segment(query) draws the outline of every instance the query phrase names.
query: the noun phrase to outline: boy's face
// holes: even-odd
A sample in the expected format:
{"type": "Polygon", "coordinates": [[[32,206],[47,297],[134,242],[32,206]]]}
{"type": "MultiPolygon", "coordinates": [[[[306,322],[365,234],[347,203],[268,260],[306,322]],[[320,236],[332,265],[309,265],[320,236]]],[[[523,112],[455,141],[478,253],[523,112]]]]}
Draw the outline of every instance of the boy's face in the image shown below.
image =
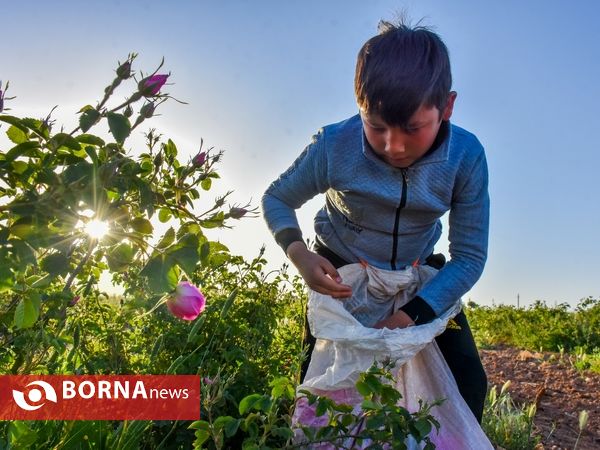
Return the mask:
{"type": "Polygon", "coordinates": [[[453,107],[457,92],[451,92],[446,106],[441,112],[435,107],[421,106],[410,119],[408,129],[397,126],[391,126],[386,123],[377,115],[369,114],[361,110],[361,117],[366,138],[376,154],[387,163],[396,168],[406,168],[422,157],[431,147],[437,135],[443,120],[449,120],[452,114],[453,107]]]}

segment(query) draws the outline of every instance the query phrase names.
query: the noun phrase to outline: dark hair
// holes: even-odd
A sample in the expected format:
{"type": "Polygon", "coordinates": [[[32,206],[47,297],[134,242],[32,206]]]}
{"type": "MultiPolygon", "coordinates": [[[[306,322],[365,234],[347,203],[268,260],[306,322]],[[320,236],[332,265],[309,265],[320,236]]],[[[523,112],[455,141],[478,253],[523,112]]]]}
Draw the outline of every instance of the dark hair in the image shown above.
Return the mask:
{"type": "Polygon", "coordinates": [[[379,25],[379,35],[373,37],[364,44],[358,55],[355,78],[355,92],[359,108],[371,114],[378,114],[388,124],[406,127],[411,117],[421,105],[434,106],[441,112],[446,105],[452,82],[449,57],[447,48],[439,36],[428,28],[418,25],[412,28],[401,20],[397,25],[382,20],[379,25]]]}

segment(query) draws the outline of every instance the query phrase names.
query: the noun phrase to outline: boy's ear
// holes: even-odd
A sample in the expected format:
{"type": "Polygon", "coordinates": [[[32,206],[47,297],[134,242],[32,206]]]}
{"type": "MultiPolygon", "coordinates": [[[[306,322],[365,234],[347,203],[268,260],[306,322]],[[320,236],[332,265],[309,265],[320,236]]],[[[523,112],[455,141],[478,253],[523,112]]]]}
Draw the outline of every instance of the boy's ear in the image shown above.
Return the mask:
{"type": "Polygon", "coordinates": [[[450,91],[448,98],[447,103],[441,115],[443,121],[448,121],[452,115],[454,104],[455,101],[457,96],[457,92],[455,91],[450,91]]]}

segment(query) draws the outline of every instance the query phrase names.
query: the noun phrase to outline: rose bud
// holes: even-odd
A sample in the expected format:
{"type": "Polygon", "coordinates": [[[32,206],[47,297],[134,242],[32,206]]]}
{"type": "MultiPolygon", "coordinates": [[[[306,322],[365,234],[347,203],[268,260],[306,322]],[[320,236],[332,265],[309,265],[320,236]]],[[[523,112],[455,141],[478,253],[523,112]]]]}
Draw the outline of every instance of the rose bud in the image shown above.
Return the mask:
{"type": "Polygon", "coordinates": [[[184,320],[193,320],[197,318],[199,314],[203,312],[206,302],[204,295],[195,286],[188,282],[180,282],[174,292],[166,302],[167,306],[173,315],[184,320]]]}
{"type": "Polygon", "coordinates": [[[206,159],[206,152],[200,152],[195,156],[193,157],[192,162],[193,166],[195,167],[199,167],[203,165],[205,163],[206,159]]]}
{"type": "Polygon", "coordinates": [[[126,61],[118,67],[116,71],[118,78],[124,80],[128,79],[131,75],[131,63],[130,61],[126,61]]]}
{"type": "Polygon", "coordinates": [[[232,207],[229,211],[229,215],[231,218],[238,219],[242,218],[248,211],[247,209],[243,208],[236,207],[232,207]]]}
{"type": "Polygon", "coordinates": [[[157,74],[145,78],[140,81],[138,85],[138,90],[143,96],[148,97],[156,96],[159,92],[168,79],[169,75],[161,74],[157,74]]]}
{"type": "Polygon", "coordinates": [[[149,102],[147,103],[146,103],[141,107],[139,112],[140,116],[141,116],[146,119],[152,117],[155,110],[155,106],[153,102],[149,102]]]}

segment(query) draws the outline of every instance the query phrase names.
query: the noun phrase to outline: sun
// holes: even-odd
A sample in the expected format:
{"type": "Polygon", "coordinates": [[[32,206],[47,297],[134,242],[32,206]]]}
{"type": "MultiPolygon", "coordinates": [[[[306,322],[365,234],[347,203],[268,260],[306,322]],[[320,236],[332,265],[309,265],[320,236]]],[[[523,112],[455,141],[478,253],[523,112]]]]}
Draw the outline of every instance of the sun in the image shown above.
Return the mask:
{"type": "Polygon", "coordinates": [[[84,231],[91,237],[98,240],[105,236],[109,232],[109,227],[107,223],[96,219],[92,219],[84,227],[84,231]]]}

